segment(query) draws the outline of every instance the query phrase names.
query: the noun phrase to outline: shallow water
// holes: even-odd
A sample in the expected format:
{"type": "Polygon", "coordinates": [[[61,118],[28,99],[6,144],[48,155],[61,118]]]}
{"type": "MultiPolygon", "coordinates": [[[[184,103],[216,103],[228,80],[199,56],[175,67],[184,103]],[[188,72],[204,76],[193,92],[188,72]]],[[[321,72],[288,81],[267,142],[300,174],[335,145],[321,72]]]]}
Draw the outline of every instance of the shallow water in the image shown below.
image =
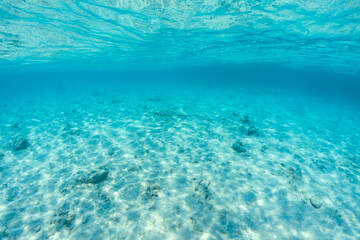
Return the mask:
{"type": "MultiPolygon", "coordinates": [[[[1,237],[7,239],[238,239],[356,239],[360,232],[359,164],[360,112],[358,106],[352,102],[329,101],[329,96],[321,97],[278,87],[274,89],[248,85],[201,82],[195,83],[174,82],[169,85],[162,82],[137,80],[127,83],[101,80],[69,82],[62,76],[59,81],[40,89],[18,94],[3,95],[0,115],[1,129],[0,142],[3,155],[0,164],[1,190],[0,209],[1,237]],[[22,136],[30,144],[22,150],[16,150],[13,145],[18,143],[18,136],[22,136]]],[[[29,76],[34,81],[20,80],[14,85],[29,89],[34,83],[41,86],[35,76],[29,76]]]]}
{"type": "Polygon", "coordinates": [[[358,239],[360,235],[360,82],[359,1],[289,0],[238,1],[114,0],[0,0],[0,239],[244,239],[358,239]]]}

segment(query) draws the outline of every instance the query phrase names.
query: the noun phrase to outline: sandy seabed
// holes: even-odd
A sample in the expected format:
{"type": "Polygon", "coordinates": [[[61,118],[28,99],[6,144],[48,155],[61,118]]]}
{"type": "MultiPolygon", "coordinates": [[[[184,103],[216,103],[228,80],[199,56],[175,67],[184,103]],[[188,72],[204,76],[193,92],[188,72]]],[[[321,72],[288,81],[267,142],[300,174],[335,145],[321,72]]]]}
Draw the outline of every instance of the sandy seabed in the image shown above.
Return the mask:
{"type": "Polygon", "coordinates": [[[318,99],[257,91],[200,88],[184,91],[159,92],[113,91],[82,91],[76,93],[26,95],[1,100],[0,112],[0,239],[356,239],[360,234],[360,123],[359,109],[318,99]]]}

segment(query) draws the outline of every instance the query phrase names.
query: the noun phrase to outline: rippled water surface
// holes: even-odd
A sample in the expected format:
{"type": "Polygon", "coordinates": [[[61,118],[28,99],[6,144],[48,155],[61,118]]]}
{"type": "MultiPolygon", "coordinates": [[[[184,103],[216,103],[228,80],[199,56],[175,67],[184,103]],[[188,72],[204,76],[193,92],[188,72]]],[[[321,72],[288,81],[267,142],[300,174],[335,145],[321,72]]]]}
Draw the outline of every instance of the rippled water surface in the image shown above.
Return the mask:
{"type": "Polygon", "coordinates": [[[44,62],[74,68],[85,68],[90,65],[97,68],[124,69],[133,68],[137,69],[186,65],[198,65],[212,63],[242,63],[275,62],[297,67],[330,68],[353,73],[359,73],[360,60],[360,2],[356,0],[341,1],[329,0],[211,0],[207,1],[187,0],[183,1],[173,0],[55,0],[51,1],[41,0],[0,0],[0,53],[1,67],[12,66],[17,63],[24,65],[35,64],[44,62]]]}

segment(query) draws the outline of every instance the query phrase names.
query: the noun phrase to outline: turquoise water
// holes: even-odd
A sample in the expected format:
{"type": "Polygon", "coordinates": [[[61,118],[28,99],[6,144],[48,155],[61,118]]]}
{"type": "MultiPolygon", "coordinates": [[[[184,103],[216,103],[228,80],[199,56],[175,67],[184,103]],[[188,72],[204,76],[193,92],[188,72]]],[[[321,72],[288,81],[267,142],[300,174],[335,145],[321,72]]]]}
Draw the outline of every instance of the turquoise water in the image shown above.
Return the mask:
{"type": "Polygon", "coordinates": [[[226,1],[66,0],[62,1],[28,0],[0,0],[0,239],[242,239],[360,239],[360,47],[360,1],[259,1],[226,1]]]}
{"type": "Polygon", "coordinates": [[[93,68],[100,69],[133,69],[156,68],[225,63],[276,63],[302,68],[332,69],[352,73],[359,73],[360,37],[359,16],[360,4],[358,0],[337,1],[331,0],[210,0],[206,1],[184,0],[95,0],[1,0],[0,7],[0,44],[1,65],[17,68],[18,64],[25,65],[35,65],[42,70],[44,66],[65,69],[93,68]]]}

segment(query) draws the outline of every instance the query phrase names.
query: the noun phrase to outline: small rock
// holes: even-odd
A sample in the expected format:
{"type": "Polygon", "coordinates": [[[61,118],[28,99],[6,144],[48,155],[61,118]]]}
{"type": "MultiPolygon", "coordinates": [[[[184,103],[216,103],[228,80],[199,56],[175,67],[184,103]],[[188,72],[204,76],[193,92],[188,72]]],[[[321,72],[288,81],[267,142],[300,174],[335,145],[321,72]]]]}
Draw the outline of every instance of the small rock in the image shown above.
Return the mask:
{"type": "Polygon", "coordinates": [[[311,204],[314,208],[319,209],[321,206],[322,208],[322,202],[321,204],[320,200],[312,198],[310,198],[310,202],[311,204]]]}
{"type": "Polygon", "coordinates": [[[269,149],[267,145],[263,145],[261,149],[261,152],[267,152],[265,151],[269,149]]]}
{"type": "Polygon", "coordinates": [[[232,148],[235,152],[240,153],[245,153],[246,151],[246,150],[242,142],[238,141],[236,142],[232,145],[232,148]]]}
{"type": "Polygon", "coordinates": [[[154,197],[158,197],[158,193],[161,189],[161,187],[155,184],[152,184],[147,186],[145,192],[142,196],[142,199],[145,200],[150,200],[154,198],[154,197]]]}
{"type": "Polygon", "coordinates": [[[19,151],[27,149],[30,145],[28,141],[24,138],[20,136],[16,139],[14,141],[12,145],[13,150],[15,151],[19,151]]]}
{"type": "Polygon", "coordinates": [[[197,182],[196,182],[194,186],[194,190],[199,194],[204,197],[204,200],[206,200],[210,198],[210,189],[209,191],[210,182],[204,181],[205,180],[201,180],[197,182]]]}
{"type": "Polygon", "coordinates": [[[254,127],[256,126],[252,126],[248,128],[247,134],[250,136],[257,136],[258,134],[258,132],[256,128],[254,127]]]}
{"type": "Polygon", "coordinates": [[[5,156],[5,154],[1,153],[0,154],[0,160],[2,160],[5,156]]]}
{"type": "Polygon", "coordinates": [[[102,182],[106,180],[109,173],[109,172],[110,171],[106,170],[101,169],[101,170],[93,172],[89,177],[88,180],[89,183],[96,184],[102,182]]]}
{"type": "Polygon", "coordinates": [[[107,169],[96,169],[98,170],[94,170],[89,173],[88,176],[78,178],[77,181],[79,183],[84,183],[97,184],[102,182],[106,180],[108,176],[109,172],[107,169]]]}
{"type": "Polygon", "coordinates": [[[241,122],[245,124],[250,122],[249,117],[245,115],[246,116],[243,116],[240,120],[241,122]]]}
{"type": "Polygon", "coordinates": [[[55,213],[54,218],[52,222],[49,223],[52,225],[54,225],[56,230],[59,231],[64,228],[68,228],[71,229],[73,224],[75,220],[75,215],[70,213],[70,205],[66,203],[55,213]]]}

